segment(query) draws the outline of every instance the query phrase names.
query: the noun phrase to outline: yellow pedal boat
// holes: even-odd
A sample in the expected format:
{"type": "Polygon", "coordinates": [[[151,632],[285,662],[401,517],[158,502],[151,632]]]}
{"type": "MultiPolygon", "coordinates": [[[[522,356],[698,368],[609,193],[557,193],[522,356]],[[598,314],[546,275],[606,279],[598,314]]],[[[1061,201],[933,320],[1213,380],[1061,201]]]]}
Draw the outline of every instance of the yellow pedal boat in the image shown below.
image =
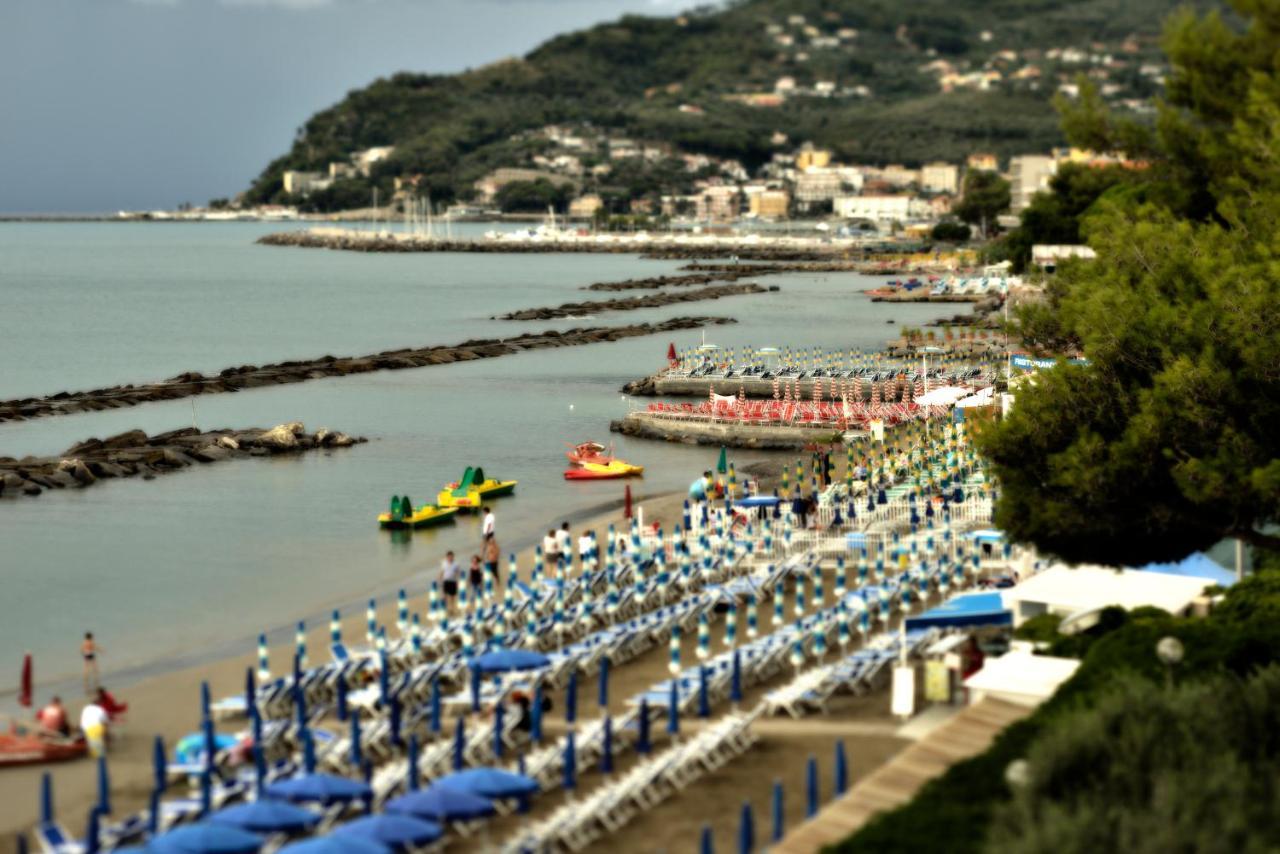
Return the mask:
{"type": "Polygon", "coordinates": [[[644,470],[643,466],[630,464],[621,460],[615,459],[607,463],[584,463],[580,467],[568,469],[564,473],[565,479],[573,480],[602,479],[613,479],[641,475],[644,470]]]}
{"type": "Polygon", "coordinates": [[[384,529],[417,529],[430,527],[450,521],[458,512],[457,508],[426,504],[414,509],[407,495],[402,499],[398,496],[392,498],[390,511],[379,515],[378,520],[379,526],[384,529]]]}
{"type": "Polygon", "coordinates": [[[449,484],[439,492],[437,503],[441,508],[453,508],[463,510],[478,510],[486,500],[512,493],[518,481],[501,481],[494,479],[486,479],[481,467],[468,467],[459,482],[449,484]]]}

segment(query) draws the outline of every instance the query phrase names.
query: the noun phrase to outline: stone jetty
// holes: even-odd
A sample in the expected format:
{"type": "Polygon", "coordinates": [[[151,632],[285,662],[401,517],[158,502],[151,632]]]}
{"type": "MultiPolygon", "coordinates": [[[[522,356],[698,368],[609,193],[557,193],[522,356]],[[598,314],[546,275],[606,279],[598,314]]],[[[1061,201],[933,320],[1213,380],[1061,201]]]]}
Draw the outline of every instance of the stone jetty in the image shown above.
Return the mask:
{"type": "Polygon", "coordinates": [[[708,285],[720,282],[734,282],[739,279],[772,273],[770,268],[758,269],[737,268],[713,274],[701,273],[679,276],[660,276],[611,282],[599,282],[583,287],[583,290],[612,292],[643,289],[654,290],[669,287],[684,287],[708,285]]]}
{"type": "Polygon", "coordinates": [[[752,425],[737,423],[671,419],[644,412],[633,412],[610,424],[610,431],[633,437],[681,443],[767,450],[799,450],[811,445],[835,444],[844,441],[843,433],[829,428],[782,425],[752,425]]]}
{"type": "Polygon", "coordinates": [[[233,392],[260,387],[383,370],[397,370],[504,356],[536,349],[581,345],[737,322],[728,317],[683,316],[656,323],[642,323],[625,326],[582,327],[561,331],[552,330],[506,338],[468,340],[460,344],[390,350],[366,356],[340,357],[329,355],[310,360],[284,362],[259,366],[248,365],[228,368],[213,376],[190,371],[159,382],[125,385],[78,392],[61,392],[51,396],[0,401],[0,422],[127,407],[150,402],[179,399],[196,395],[233,392]]]}
{"type": "Polygon", "coordinates": [[[776,286],[766,287],[753,283],[710,286],[691,290],[655,293],[643,296],[597,301],[566,303],[559,306],[518,310],[494,319],[513,320],[540,320],[583,316],[608,311],[625,311],[666,306],[672,304],[717,299],[728,296],[765,293],[780,290],[776,286]]]}
{"type": "Polygon", "coordinates": [[[56,457],[0,457],[0,498],[37,496],[46,490],[87,487],[106,479],[137,477],[148,479],[194,466],[241,458],[285,455],[320,449],[346,448],[368,440],[325,429],[309,434],[301,422],[293,422],[266,429],[220,430],[203,431],[190,427],[150,436],[141,430],[134,430],[104,439],[91,438],[76,444],[56,457]]]}

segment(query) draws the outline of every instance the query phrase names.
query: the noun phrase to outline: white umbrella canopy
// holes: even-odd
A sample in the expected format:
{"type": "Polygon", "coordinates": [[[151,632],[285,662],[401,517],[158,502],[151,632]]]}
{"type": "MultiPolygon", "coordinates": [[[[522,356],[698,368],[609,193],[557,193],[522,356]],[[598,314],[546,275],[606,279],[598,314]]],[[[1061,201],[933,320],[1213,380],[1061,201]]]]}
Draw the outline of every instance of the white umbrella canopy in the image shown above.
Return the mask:
{"type": "Polygon", "coordinates": [[[958,386],[944,386],[930,391],[914,399],[916,404],[928,406],[951,405],[969,394],[969,390],[958,386]]]}
{"type": "Polygon", "coordinates": [[[985,406],[992,404],[994,397],[994,387],[989,386],[972,395],[963,398],[959,400],[955,404],[957,408],[963,408],[985,406]]]}

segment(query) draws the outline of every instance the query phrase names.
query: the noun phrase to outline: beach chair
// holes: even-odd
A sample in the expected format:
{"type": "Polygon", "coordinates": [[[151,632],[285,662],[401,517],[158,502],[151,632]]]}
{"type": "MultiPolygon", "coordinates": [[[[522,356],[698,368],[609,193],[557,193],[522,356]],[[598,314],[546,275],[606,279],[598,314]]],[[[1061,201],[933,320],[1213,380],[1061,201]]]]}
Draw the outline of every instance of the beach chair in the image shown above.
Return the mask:
{"type": "Polygon", "coordinates": [[[35,829],[35,836],[41,850],[45,854],[81,854],[87,850],[87,846],[80,840],[71,837],[60,824],[55,822],[41,822],[35,829]]]}

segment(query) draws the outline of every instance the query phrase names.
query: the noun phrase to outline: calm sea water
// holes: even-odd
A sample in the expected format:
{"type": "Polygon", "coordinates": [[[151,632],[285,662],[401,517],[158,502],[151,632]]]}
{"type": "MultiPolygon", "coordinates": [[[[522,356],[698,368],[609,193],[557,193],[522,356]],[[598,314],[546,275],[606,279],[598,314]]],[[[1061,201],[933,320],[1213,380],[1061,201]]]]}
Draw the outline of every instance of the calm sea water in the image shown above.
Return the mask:
{"type": "MultiPolygon", "coordinates": [[[[54,454],[80,440],[136,428],[157,432],[196,423],[203,428],[269,426],[294,419],[369,437],[369,445],[287,459],[235,461],[144,481],[108,481],[84,491],[47,493],[37,499],[0,501],[0,697],[13,693],[22,651],[33,651],[40,683],[76,673],[79,635],[93,629],[102,643],[106,671],[149,666],[230,648],[249,650],[253,635],[403,587],[420,596],[446,548],[468,554],[479,544],[478,520],[394,539],[373,522],[393,492],[425,501],[469,464],[520,482],[516,496],[495,503],[503,551],[525,548],[553,522],[583,516],[621,498],[622,484],[563,482],[565,441],[610,440],[606,424],[633,405],[618,393],[623,382],[660,367],[669,341],[685,347],[701,340],[696,331],[445,366],[326,380],[197,398],[123,410],[0,425],[0,455],[54,454]]],[[[592,298],[578,289],[592,282],[675,272],[679,264],[614,255],[360,254],[256,246],[255,237],[280,227],[260,224],[97,224],[0,224],[0,399],[168,377],[180,372],[327,354],[344,355],[581,325],[581,321],[513,323],[488,319],[507,310],[592,298]]],[[[599,317],[590,323],[619,324],[692,313],[736,316],[739,325],[708,329],[708,339],[722,345],[876,347],[894,330],[888,321],[917,325],[954,307],[876,304],[858,293],[873,280],[849,274],[768,276],[781,292],[599,317]]],[[[614,438],[621,456],[647,466],[644,480],[632,485],[638,498],[683,487],[715,458],[713,450],[614,438]]],[[[738,454],[744,465],[760,455],[738,454]]]]}

